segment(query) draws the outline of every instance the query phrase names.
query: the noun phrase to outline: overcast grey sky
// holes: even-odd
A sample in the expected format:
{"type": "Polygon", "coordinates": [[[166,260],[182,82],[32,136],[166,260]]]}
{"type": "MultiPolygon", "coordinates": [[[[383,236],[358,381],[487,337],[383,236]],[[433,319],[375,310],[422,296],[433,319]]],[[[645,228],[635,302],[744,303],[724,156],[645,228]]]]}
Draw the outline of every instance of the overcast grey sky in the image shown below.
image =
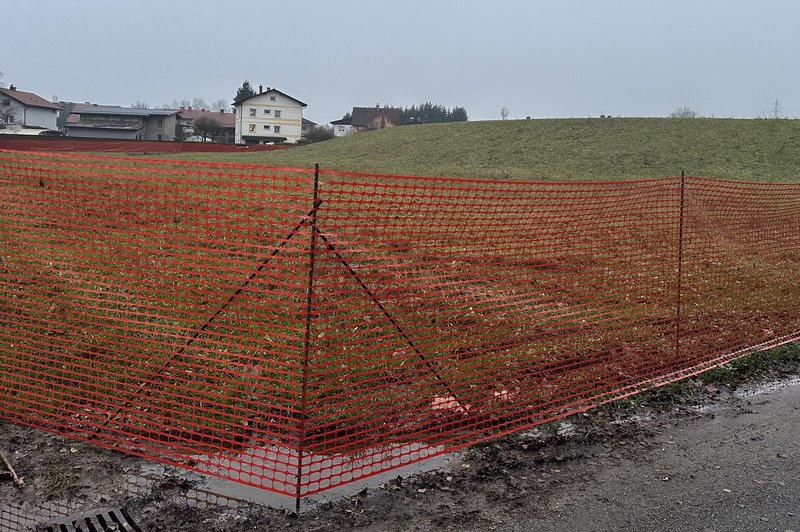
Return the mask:
{"type": "Polygon", "coordinates": [[[3,23],[0,32],[0,67],[4,82],[49,98],[129,106],[139,99],[156,108],[180,99],[231,100],[243,81],[274,87],[307,103],[306,117],[322,123],[339,118],[354,106],[383,105],[407,106],[426,101],[466,108],[472,120],[499,119],[501,107],[508,106],[510,117],[665,116],[680,106],[688,106],[703,115],[722,117],[768,117],[777,98],[784,116],[800,117],[800,3],[796,0],[402,0],[329,0],[236,2],[213,0],[3,0],[3,23]]]}

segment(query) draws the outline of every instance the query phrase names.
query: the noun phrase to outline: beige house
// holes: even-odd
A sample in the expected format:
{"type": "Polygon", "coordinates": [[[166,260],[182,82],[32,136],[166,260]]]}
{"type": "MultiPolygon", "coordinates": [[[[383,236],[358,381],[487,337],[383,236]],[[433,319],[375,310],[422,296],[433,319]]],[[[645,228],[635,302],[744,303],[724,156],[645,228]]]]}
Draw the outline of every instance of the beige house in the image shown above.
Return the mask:
{"type": "Polygon", "coordinates": [[[235,103],[234,107],[235,117],[235,143],[240,144],[265,144],[279,142],[297,143],[302,135],[303,118],[302,114],[306,104],[276,89],[268,87],[265,91],[260,85],[258,94],[235,103]]]}

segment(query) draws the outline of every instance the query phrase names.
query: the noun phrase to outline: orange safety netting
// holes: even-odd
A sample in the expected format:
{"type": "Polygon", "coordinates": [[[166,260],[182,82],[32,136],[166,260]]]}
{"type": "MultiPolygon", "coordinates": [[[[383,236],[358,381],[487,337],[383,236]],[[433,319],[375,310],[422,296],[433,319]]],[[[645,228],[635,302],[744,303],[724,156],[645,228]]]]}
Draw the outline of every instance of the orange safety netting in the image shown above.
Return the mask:
{"type": "Polygon", "coordinates": [[[685,177],[614,183],[536,183],[387,176],[282,168],[0,151],[0,417],[132,453],[298,497],[575,412],[693,374],[756,350],[800,339],[800,184],[768,185],[685,177]]]}

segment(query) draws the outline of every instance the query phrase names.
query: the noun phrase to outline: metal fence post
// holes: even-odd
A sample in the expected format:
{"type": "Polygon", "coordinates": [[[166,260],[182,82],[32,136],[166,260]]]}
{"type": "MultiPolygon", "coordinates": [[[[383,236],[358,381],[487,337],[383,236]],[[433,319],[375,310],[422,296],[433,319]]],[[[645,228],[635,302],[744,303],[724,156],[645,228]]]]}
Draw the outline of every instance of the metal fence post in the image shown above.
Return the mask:
{"type": "Polygon", "coordinates": [[[312,323],[315,257],[315,253],[317,238],[317,211],[319,191],[319,163],[315,164],[312,206],[314,206],[310,220],[310,238],[308,276],[305,310],[306,310],[302,372],[301,397],[301,410],[299,420],[299,437],[296,494],[296,514],[300,513],[301,491],[303,476],[303,463],[305,442],[306,420],[308,367],[309,363],[312,323]]]}
{"type": "Polygon", "coordinates": [[[680,187],[679,214],[678,248],[677,262],[677,287],[676,310],[675,356],[676,361],[680,355],[681,325],[681,316],[682,304],[681,300],[682,294],[683,254],[685,211],[685,171],[681,170],[680,187]]]}

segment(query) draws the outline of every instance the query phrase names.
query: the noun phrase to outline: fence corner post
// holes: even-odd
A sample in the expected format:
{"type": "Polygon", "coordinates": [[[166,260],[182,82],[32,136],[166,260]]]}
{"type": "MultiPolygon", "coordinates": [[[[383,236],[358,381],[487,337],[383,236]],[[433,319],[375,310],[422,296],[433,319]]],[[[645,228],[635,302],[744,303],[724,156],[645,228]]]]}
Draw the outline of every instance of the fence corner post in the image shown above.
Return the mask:
{"type": "Polygon", "coordinates": [[[310,235],[308,273],[305,308],[305,323],[301,386],[301,409],[299,419],[298,457],[295,508],[297,514],[299,515],[302,496],[301,492],[303,481],[303,463],[305,446],[307,405],[308,369],[310,353],[313,309],[316,244],[318,235],[317,224],[317,212],[319,204],[319,163],[316,163],[314,172],[312,206],[311,215],[309,221],[310,235]]]}

